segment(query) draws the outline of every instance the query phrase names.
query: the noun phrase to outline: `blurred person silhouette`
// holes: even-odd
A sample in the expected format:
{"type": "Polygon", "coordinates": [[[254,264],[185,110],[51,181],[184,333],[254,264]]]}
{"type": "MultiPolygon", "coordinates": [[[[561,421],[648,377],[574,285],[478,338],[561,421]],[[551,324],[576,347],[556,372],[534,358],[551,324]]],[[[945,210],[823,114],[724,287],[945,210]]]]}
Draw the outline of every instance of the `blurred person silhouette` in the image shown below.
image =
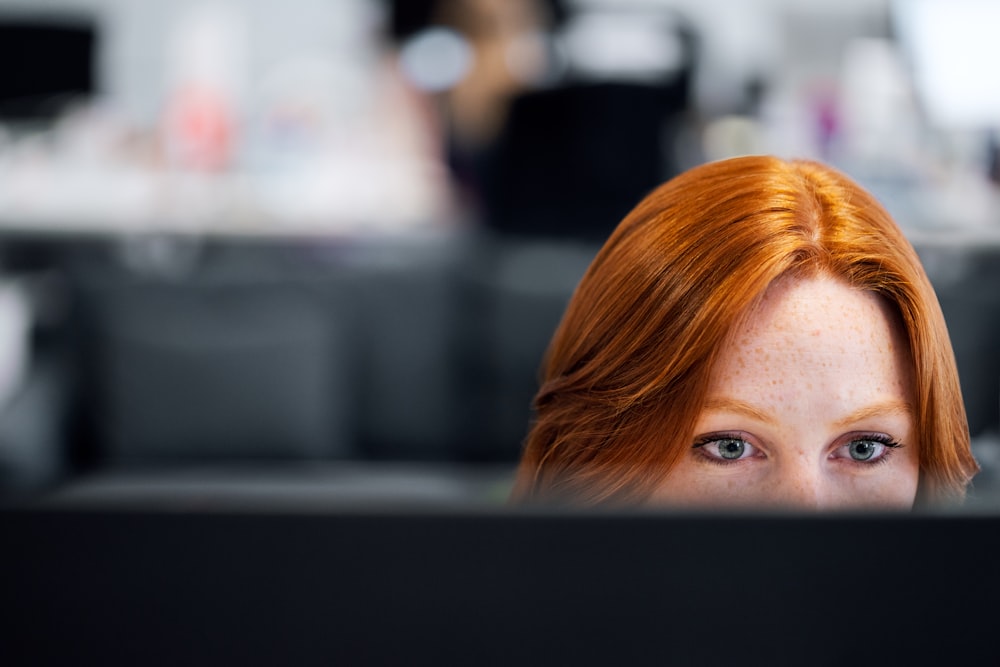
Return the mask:
{"type": "Polygon", "coordinates": [[[482,174],[488,154],[505,122],[509,105],[517,95],[538,85],[545,79],[551,63],[545,37],[563,8],[556,0],[397,0],[392,5],[392,33],[400,48],[399,55],[400,68],[410,84],[431,96],[436,104],[448,158],[457,185],[475,207],[482,187],[482,174]]]}
{"type": "Polygon", "coordinates": [[[658,6],[579,10],[566,19],[557,36],[564,70],[560,79],[547,86],[523,91],[509,103],[505,120],[490,152],[482,183],[486,227],[508,238],[603,242],[633,204],[663,181],[702,159],[690,160],[684,145],[696,116],[692,93],[693,76],[698,63],[699,41],[695,27],[682,13],[658,6]]]}
{"type": "Polygon", "coordinates": [[[555,0],[425,0],[394,3],[392,32],[399,45],[399,65],[406,79],[434,100],[452,175],[469,212],[481,219],[485,227],[505,237],[604,241],[613,226],[638,198],[681,170],[679,152],[692,104],[692,80],[697,62],[698,40],[693,24],[681,13],[667,7],[581,7],[555,0]]]}
{"type": "Polygon", "coordinates": [[[773,508],[860,510],[906,509],[961,501],[978,466],[971,453],[969,435],[953,352],[937,298],[915,251],[881,204],[841,172],[815,162],[751,156],[702,164],[665,183],[640,202],[619,224],[583,276],[550,345],[534,405],[537,413],[524,447],[510,501],[517,503],[746,509],[773,508]]]}

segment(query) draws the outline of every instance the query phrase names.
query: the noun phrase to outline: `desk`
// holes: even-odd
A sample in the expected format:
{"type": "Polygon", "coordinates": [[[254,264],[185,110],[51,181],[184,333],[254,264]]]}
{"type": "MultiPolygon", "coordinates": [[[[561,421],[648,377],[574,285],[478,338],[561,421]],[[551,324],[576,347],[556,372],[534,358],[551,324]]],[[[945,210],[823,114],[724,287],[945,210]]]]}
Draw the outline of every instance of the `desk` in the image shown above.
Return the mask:
{"type": "Polygon", "coordinates": [[[299,239],[426,232],[446,226],[454,216],[447,174],[441,165],[422,160],[328,159],[321,163],[278,170],[213,173],[102,167],[82,164],[0,165],[0,234],[111,236],[151,234],[173,234],[244,238],[299,239]]]}

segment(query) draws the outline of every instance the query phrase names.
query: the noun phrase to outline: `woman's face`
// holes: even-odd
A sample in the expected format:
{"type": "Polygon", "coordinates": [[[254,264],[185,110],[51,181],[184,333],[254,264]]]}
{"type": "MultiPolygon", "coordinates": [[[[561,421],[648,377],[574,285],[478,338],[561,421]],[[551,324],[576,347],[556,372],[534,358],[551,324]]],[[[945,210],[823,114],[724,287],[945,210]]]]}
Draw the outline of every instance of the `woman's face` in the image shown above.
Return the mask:
{"type": "Polygon", "coordinates": [[[771,286],[758,309],[729,340],[712,372],[706,401],[687,450],[651,498],[654,504],[737,508],[782,507],[814,509],[907,509],[912,506],[918,486],[919,453],[912,409],[912,376],[906,342],[887,304],[876,294],[856,290],[831,277],[784,278],[771,286]]]}

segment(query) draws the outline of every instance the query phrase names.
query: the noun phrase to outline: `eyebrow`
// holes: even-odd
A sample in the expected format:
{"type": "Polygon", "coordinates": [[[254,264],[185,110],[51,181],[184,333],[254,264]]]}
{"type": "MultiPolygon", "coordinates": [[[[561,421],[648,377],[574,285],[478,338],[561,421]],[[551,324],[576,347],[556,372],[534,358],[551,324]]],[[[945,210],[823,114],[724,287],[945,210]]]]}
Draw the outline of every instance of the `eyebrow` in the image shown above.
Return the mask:
{"type": "Polygon", "coordinates": [[[712,397],[707,399],[703,409],[711,411],[724,411],[742,415],[750,418],[770,425],[774,425],[778,422],[773,417],[754,406],[746,402],[731,398],[723,397],[712,397]]]}
{"type": "Polygon", "coordinates": [[[913,416],[913,411],[912,406],[907,402],[896,400],[892,400],[864,407],[835,422],[834,426],[838,428],[845,428],[851,425],[868,419],[899,414],[913,416]]]}
{"type": "MultiPolygon", "coordinates": [[[[834,428],[842,429],[862,421],[869,419],[891,415],[902,414],[912,416],[913,412],[912,407],[909,403],[897,400],[891,400],[863,407],[833,423],[834,428]]],[[[774,417],[749,403],[728,397],[712,397],[706,400],[703,410],[712,411],[723,411],[741,415],[769,425],[774,425],[778,422],[774,417]]]]}

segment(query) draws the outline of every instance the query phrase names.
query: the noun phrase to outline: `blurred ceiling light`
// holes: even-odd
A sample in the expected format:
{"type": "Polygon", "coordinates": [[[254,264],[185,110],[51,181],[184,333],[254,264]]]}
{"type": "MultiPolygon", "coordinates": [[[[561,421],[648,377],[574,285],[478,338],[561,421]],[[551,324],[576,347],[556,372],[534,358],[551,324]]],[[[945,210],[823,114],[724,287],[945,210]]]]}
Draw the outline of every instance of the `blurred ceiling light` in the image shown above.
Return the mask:
{"type": "Polygon", "coordinates": [[[472,66],[474,56],[471,46],[464,36],[453,30],[442,27],[431,27],[416,34],[404,43],[400,52],[400,62],[402,70],[407,79],[417,88],[430,92],[440,92],[451,88],[461,81],[468,73],[472,66]]]}
{"type": "Polygon", "coordinates": [[[615,12],[596,11],[584,13],[573,20],[562,33],[571,67],[588,75],[645,79],[662,77],[673,73],[683,65],[684,51],[673,22],[667,17],[644,12],[615,12]]]}

